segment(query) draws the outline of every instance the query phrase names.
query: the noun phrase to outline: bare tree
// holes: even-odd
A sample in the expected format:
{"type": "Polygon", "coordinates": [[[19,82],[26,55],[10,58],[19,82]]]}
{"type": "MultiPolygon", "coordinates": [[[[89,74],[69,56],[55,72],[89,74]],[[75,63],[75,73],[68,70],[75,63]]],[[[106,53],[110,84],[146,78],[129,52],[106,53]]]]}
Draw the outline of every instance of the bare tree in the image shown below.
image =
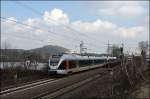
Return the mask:
{"type": "Polygon", "coordinates": [[[10,49],[11,47],[11,45],[9,41],[4,41],[3,43],[2,41],[1,49],[10,49]]]}
{"type": "Polygon", "coordinates": [[[139,42],[138,46],[142,56],[144,57],[142,58],[146,58],[146,56],[148,52],[149,49],[148,46],[149,48],[148,41],[142,41],[140,42],[139,42]]]}
{"type": "Polygon", "coordinates": [[[24,59],[24,68],[27,69],[32,68],[37,69],[38,63],[41,59],[41,58],[40,54],[28,52],[24,52],[22,55],[24,59]]]}
{"type": "Polygon", "coordinates": [[[110,52],[110,53],[112,56],[119,57],[121,53],[119,46],[115,45],[113,45],[109,48],[110,52]]]}
{"type": "Polygon", "coordinates": [[[9,63],[8,60],[9,58],[8,53],[8,49],[12,48],[11,47],[11,43],[10,45],[9,41],[4,41],[3,43],[2,41],[1,50],[1,61],[4,62],[5,66],[4,64],[4,68],[8,68],[9,63]]]}
{"type": "Polygon", "coordinates": [[[139,50],[140,50],[143,51],[141,50],[147,51],[148,49],[148,45],[149,47],[148,41],[141,41],[140,43],[139,41],[138,47],[139,45],[139,50]]]}

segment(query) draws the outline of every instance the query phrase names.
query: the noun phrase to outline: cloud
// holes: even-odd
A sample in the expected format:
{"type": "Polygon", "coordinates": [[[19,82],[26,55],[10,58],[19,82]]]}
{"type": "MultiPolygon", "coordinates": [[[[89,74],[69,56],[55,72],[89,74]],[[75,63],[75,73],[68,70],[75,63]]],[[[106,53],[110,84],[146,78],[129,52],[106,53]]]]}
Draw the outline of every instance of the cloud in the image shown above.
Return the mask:
{"type": "Polygon", "coordinates": [[[116,9],[116,14],[121,15],[123,17],[131,18],[143,15],[145,13],[145,9],[141,6],[121,6],[117,11],[116,9]]]}
{"type": "Polygon", "coordinates": [[[5,20],[4,19],[1,23],[2,27],[2,35],[4,39],[3,39],[4,41],[9,40],[11,36],[13,36],[12,37],[11,41],[16,43],[13,44],[17,45],[22,46],[23,42],[26,42],[28,37],[30,39],[28,40],[34,43],[34,44],[29,44],[29,43],[23,46],[25,47],[22,48],[34,48],[30,46],[33,45],[35,46],[33,47],[37,47],[42,44],[38,44],[36,43],[42,40],[44,44],[45,41],[45,44],[48,43],[49,39],[54,41],[56,41],[52,44],[59,43],[57,42],[65,43],[59,40],[63,40],[62,39],[61,35],[65,35],[66,34],[65,31],[63,29],[62,31],[62,26],[59,25],[62,24],[69,24],[69,19],[67,14],[65,13],[60,9],[54,9],[49,12],[45,11],[42,17],[40,18],[29,18],[23,21],[19,21],[14,17],[9,17],[7,21],[5,20]],[[21,24],[15,23],[18,21],[21,24]],[[17,41],[19,38],[20,42],[17,41]],[[25,25],[21,25],[22,22],[22,24],[26,24],[25,25]],[[37,45],[34,45],[35,43],[37,45]],[[15,21],[16,21],[16,22],[12,22],[15,21]],[[6,22],[3,22],[4,21],[6,22]]]}
{"type": "Polygon", "coordinates": [[[39,26],[37,25],[41,24],[41,20],[37,18],[28,18],[28,19],[23,22],[23,23],[28,25],[32,27],[35,26],[39,26]]]}
{"type": "Polygon", "coordinates": [[[6,18],[6,20],[1,19],[3,20],[1,22],[6,25],[3,26],[8,27],[8,29],[12,27],[10,26],[15,26],[16,24],[17,23],[13,21],[17,21],[17,19],[13,17],[8,17],[10,18],[6,18]]]}
{"type": "MultiPolygon", "coordinates": [[[[25,32],[29,31],[38,36],[43,35],[41,34],[46,35],[46,34],[48,31],[55,32],[62,31],[67,34],[66,30],[61,28],[64,26],[60,26],[63,24],[68,26],[69,25],[74,29],[86,34],[91,33],[100,33],[98,34],[106,33],[113,34],[113,35],[122,37],[127,38],[131,38],[135,37],[140,33],[138,32],[142,32],[146,29],[141,26],[137,27],[134,27],[126,28],[119,26],[116,24],[109,21],[98,19],[94,21],[90,22],[86,21],[78,20],[71,22],[69,22],[69,18],[67,14],[65,13],[60,9],[54,9],[49,12],[45,11],[43,17],[44,18],[28,18],[27,20],[23,21],[23,23],[28,25],[32,27],[41,27],[41,29],[34,29],[24,26],[17,25],[16,23],[9,21],[5,23],[7,25],[13,29],[13,31],[18,32],[25,32]],[[42,28],[42,26],[46,25],[50,28],[48,30],[44,28],[42,28]]],[[[9,19],[17,21],[18,20],[13,17],[10,17],[9,19]]],[[[148,18],[146,17],[145,19],[147,20],[148,18]]]]}
{"type": "Polygon", "coordinates": [[[80,31],[81,32],[91,33],[98,32],[103,32],[110,31],[116,28],[117,27],[116,24],[114,24],[108,21],[103,21],[99,19],[97,20],[92,22],[88,22],[76,21],[71,23],[73,28],[80,31]]]}
{"type": "Polygon", "coordinates": [[[107,21],[105,21],[98,19],[98,20],[91,22],[76,21],[71,23],[73,28],[76,30],[80,31],[80,32],[88,34],[93,33],[94,35],[95,33],[100,35],[99,36],[102,34],[105,34],[105,36],[107,35],[111,35],[122,38],[135,38],[143,35],[147,35],[149,32],[148,33],[148,28],[147,28],[143,26],[138,26],[130,27],[126,28],[126,27],[119,26],[111,22],[107,21]]]}
{"type": "MultiPolygon", "coordinates": [[[[55,42],[51,44],[54,44],[63,45],[67,47],[74,47],[75,43],[76,45],[79,43],[80,39],[83,40],[86,40],[88,44],[89,43],[95,43],[95,39],[101,40],[103,41],[107,39],[108,40],[109,39],[113,41],[120,40],[120,42],[123,38],[127,39],[139,37],[142,39],[149,33],[147,28],[142,25],[132,26],[127,28],[126,26],[120,26],[112,22],[107,20],[103,20],[99,18],[93,21],[83,21],[81,20],[69,21],[69,17],[63,10],[59,9],[54,9],[49,12],[47,11],[44,12],[43,16],[40,17],[42,18],[29,18],[23,21],[22,23],[26,24],[32,27],[39,27],[34,29],[23,25],[17,24],[14,22],[10,21],[2,22],[2,33],[5,37],[7,39],[7,35],[4,34],[7,32],[11,34],[20,35],[23,37],[29,37],[45,41],[45,45],[51,43],[47,43],[46,41],[50,41],[55,42]],[[72,30],[69,30],[68,32],[68,28],[63,28],[64,25],[68,26],[80,32],[89,36],[90,37],[96,37],[93,40],[89,38],[87,39],[84,38],[82,39],[82,36],[76,32],[72,30]],[[62,25],[63,24],[64,24],[63,27],[62,25]],[[76,40],[73,39],[75,38],[76,40]]],[[[28,41],[27,40],[21,39],[23,41],[18,42],[17,40],[12,38],[13,39],[8,38],[9,39],[13,41],[11,42],[15,42],[14,44],[18,45],[25,48],[25,49],[30,47],[31,48],[35,47],[39,47],[40,44],[34,43],[30,44],[30,42],[32,42],[32,40],[28,41]],[[25,44],[26,43],[26,45],[21,45],[24,44],[25,44]],[[26,41],[28,42],[27,44],[26,41]]],[[[11,17],[7,19],[9,19],[17,21],[17,19],[13,17],[11,17]]],[[[149,17],[145,17],[147,18],[144,18],[145,22],[146,22],[149,17]]],[[[107,10],[109,11],[111,8],[107,10]]],[[[124,11],[126,11],[125,8],[124,11]]],[[[98,46],[100,45],[98,44],[97,44],[98,46]]]]}
{"type": "Polygon", "coordinates": [[[4,22],[9,23],[15,24],[15,22],[13,22],[18,20],[14,17],[10,17],[6,19],[9,19],[4,22]],[[12,20],[12,21],[11,22],[11,20],[12,20]]]}
{"type": "Polygon", "coordinates": [[[24,30],[24,29],[22,25],[15,23],[19,21],[14,17],[8,17],[10,18],[6,18],[6,20],[1,19],[4,21],[1,22],[2,26],[1,30],[2,29],[4,31],[9,32],[13,32],[11,33],[16,32],[14,33],[18,32],[16,33],[21,32],[24,30]]]}
{"type": "Polygon", "coordinates": [[[143,7],[139,6],[121,6],[119,7],[109,8],[99,9],[99,14],[102,15],[100,14],[109,15],[120,16],[124,18],[132,18],[140,16],[144,14],[145,10],[143,7]]]}
{"type": "Polygon", "coordinates": [[[111,16],[115,17],[114,16],[125,18],[133,18],[141,16],[145,14],[146,10],[145,5],[146,5],[149,3],[145,1],[93,1],[95,2],[91,2],[85,3],[85,7],[88,7],[88,9],[90,8],[93,13],[94,10],[94,13],[100,15],[100,16],[102,15],[106,15],[111,17],[111,16]]]}
{"type": "Polygon", "coordinates": [[[38,35],[36,36],[42,35],[46,33],[46,31],[42,29],[36,29],[34,34],[38,35]]]}
{"type": "Polygon", "coordinates": [[[118,28],[117,30],[113,32],[114,35],[126,38],[134,38],[138,36],[142,36],[140,35],[147,33],[146,28],[141,26],[137,26],[137,27],[126,28],[122,27],[118,28]]]}
{"type": "Polygon", "coordinates": [[[139,21],[138,25],[141,25],[147,28],[148,30],[149,28],[149,23],[150,25],[149,21],[150,23],[149,16],[148,15],[146,16],[139,21]]]}
{"type": "Polygon", "coordinates": [[[69,23],[69,19],[67,14],[62,11],[61,9],[53,9],[51,12],[45,11],[43,17],[43,19],[46,23],[55,25],[64,24],[65,24],[69,23]],[[60,24],[58,24],[58,23],[59,23],[60,24]]]}

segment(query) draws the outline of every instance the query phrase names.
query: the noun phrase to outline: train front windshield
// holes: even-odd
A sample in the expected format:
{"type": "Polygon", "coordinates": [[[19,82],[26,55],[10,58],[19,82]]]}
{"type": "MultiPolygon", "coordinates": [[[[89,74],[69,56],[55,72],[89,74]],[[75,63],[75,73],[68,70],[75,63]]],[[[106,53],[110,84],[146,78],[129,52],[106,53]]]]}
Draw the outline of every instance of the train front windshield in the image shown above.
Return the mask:
{"type": "Polygon", "coordinates": [[[50,65],[53,66],[57,66],[61,57],[60,55],[53,55],[51,59],[50,60],[50,65]]]}
{"type": "Polygon", "coordinates": [[[50,65],[53,66],[57,66],[57,65],[59,62],[59,60],[53,60],[53,58],[50,62],[50,65]]]}

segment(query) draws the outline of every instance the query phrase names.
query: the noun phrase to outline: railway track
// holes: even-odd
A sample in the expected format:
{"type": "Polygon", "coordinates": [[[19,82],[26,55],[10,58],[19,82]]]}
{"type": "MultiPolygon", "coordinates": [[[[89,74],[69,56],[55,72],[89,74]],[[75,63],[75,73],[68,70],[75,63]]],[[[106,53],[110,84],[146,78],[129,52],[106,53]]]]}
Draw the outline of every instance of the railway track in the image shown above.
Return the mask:
{"type": "Polygon", "coordinates": [[[39,98],[51,93],[55,92],[61,89],[77,83],[85,80],[89,78],[89,77],[93,77],[95,74],[99,74],[101,70],[101,72],[105,69],[101,69],[99,70],[93,70],[77,74],[73,75],[58,79],[52,80],[54,79],[51,79],[47,81],[38,82],[36,83],[25,86],[18,88],[15,89],[15,88],[4,91],[1,92],[1,99],[7,99],[5,98],[10,99],[11,97],[11,99],[15,98],[13,99],[20,98],[29,98],[27,99],[35,98],[39,98]]]}
{"type": "Polygon", "coordinates": [[[56,80],[54,79],[40,79],[42,80],[38,80],[37,82],[31,82],[27,84],[21,86],[9,88],[9,89],[2,90],[0,93],[0,95],[9,94],[15,91],[16,91],[28,88],[39,85],[49,82],[56,80]]]}
{"type": "Polygon", "coordinates": [[[44,93],[38,96],[33,97],[32,99],[38,99],[36,98],[41,99],[54,99],[69,92],[76,89],[77,88],[91,82],[91,81],[95,81],[93,80],[97,79],[102,76],[109,71],[105,71],[99,74],[84,80],[77,83],[72,84],[67,86],[68,87],[61,88],[58,90],[52,93],[44,93]]]}
{"type": "MultiPolygon", "coordinates": [[[[54,92],[50,93],[45,93],[41,94],[38,96],[33,97],[32,99],[58,99],[59,97],[68,93],[71,92],[71,91],[83,86],[91,82],[96,80],[97,79],[102,79],[99,77],[101,77],[111,72],[110,71],[112,68],[112,64],[109,69],[109,67],[105,70],[98,74],[93,76],[94,77],[90,77],[86,79],[81,81],[67,86],[68,87],[61,88],[58,90],[54,92]]],[[[112,63],[113,65],[115,64],[113,63],[112,63]]]]}
{"type": "Polygon", "coordinates": [[[27,85],[30,84],[41,81],[48,80],[50,78],[42,78],[44,79],[40,79],[36,80],[23,83],[22,83],[15,85],[11,85],[7,87],[2,87],[0,90],[3,91],[8,89],[15,88],[21,86],[27,85]]]}
{"type": "Polygon", "coordinates": [[[50,79],[37,82],[18,87],[5,90],[0,92],[0,95],[1,99],[6,99],[26,98],[31,99],[44,98],[44,99],[48,97],[54,97],[54,98],[61,94],[65,93],[78,87],[91,81],[104,74],[109,71],[108,70],[107,68],[98,68],[88,71],[79,73],[69,76],[64,77],[62,78],[50,79]]]}

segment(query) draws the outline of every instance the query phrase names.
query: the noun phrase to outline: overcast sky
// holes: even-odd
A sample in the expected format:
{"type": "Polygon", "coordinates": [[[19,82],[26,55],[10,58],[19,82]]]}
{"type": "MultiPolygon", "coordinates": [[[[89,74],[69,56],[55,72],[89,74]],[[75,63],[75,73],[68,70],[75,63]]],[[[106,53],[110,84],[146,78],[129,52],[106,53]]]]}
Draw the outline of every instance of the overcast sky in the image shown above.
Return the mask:
{"type": "Polygon", "coordinates": [[[106,45],[109,39],[110,44],[119,44],[124,43],[126,50],[135,50],[139,41],[145,41],[149,40],[149,1],[61,1],[32,1],[28,2],[22,1],[21,2],[15,1],[1,1],[1,16],[7,19],[1,19],[1,36],[2,42],[9,42],[13,48],[26,49],[36,48],[45,45],[57,45],[65,47],[72,50],[79,51],[79,45],[81,40],[84,41],[85,45],[88,49],[88,52],[95,52],[102,53],[106,51],[106,45]],[[26,24],[27,26],[19,24],[18,23],[26,24]]]}

